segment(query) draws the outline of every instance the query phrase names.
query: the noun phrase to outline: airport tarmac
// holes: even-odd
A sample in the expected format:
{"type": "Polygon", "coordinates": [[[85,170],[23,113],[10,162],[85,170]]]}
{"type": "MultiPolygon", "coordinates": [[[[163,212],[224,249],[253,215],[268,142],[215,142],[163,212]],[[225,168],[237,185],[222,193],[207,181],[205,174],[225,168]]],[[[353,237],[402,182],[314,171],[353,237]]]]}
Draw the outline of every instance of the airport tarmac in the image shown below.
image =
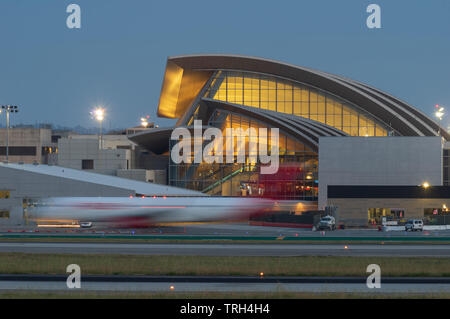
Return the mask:
{"type": "MultiPolygon", "coordinates": [[[[450,293],[450,284],[421,284],[417,285],[401,284],[386,284],[382,285],[381,289],[369,289],[365,284],[276,284],[272,283],[264,284],[256,284],[200,283],[195,284],[187,283],[181,283],[176,285],[172,291],[169,287],[173,285],[169,282],[164,283],[86,283],[82,284],[81,291],[134,292],[240,292],[302,292],[325,293],[372,293],[376,294],[397,293],[402,294],[409,293],[413,294],[426,293],[450,293]]],[[[40,291],[45,290],[55,291],[62,290],[68,290],[64,283],[33,282],[0,283],[0,291],[5,290],[36,290],[40,291]]]]}
{"type": "Polygon", "coordinates": [[[189,225],[185,226],[185,233],[193,235],[237,235],[260,236],[289,236],[294,237],[301,236],[305,237],[328,236],[349,237],[358,236],[356,237],[379,236],[381,235],[390,237],[395,236],[421,237],[438,236],[450,236],[450,230],[416,232],[397,231],[393,232],[382,232],[375,229],[341,229],[333,231],[313,231],[310,229],[282,227],[258,226],[254,226],[243,223],[231,223],[229,224],[207,224],[189,225]]]}
{"type": "Polygon", "coordinates": [[[101,224],[97,224],[92,228],[87,229],[77,228],[41,228],[30,226],[0,226],[0,234],[69,234],[74,235],[81,234],[85,235],[94,234],[113,234],[136,235],[151,235],[170,236],[175,235],[212,236],[245,236],[298,237],[316,237],[320,236],[325,237],[329,236],[336,237],[377,237],[381,236],[390,237],[412,237],[416,238],[443,237],[450,237],[450,230],[429,231],[417,232],[396,231],[388,232],[382,232],[375,229],[347,229],[331,231],[313,231],[310,229],[283,227],[253,226],[243,222],[241,223],[193,224],[174,226],[165,226],[145,228],[130,229],[116,228],[108,228],[101,224]]]}
{"type": "Polygon", "coordinates": [[[18,275],[7,276],[3,275],[0,278],[0,291],[21,290],[50,291],[95,291],[138,292],[252,292],[307,292],[322,293],[326,292],[381,293],[450,293],[450,281],[446,278],[385,278],[381,280],[381,288],[367,288],[366,278],[351,278],[342,277],[328,278],[306,277],[287,277],[263,278],[251,277],[247,278],[237,277],[144,277],[140,278],[137,276],[114,278],[114,276],[101,276],[81,277],[81,289],[67,289],[66,276],[18,275]]]}
{"type": "Polygon", "coordinates": [[[69,254],[115,254],[160,255],[209,256],[352,256],[419,257],[450,257],[450,245],[443,245],[435,244],[431,245],[407,244],[386,245],[368,244],[271,244],[165,244],[143,243],[61,243],[39,242],[0,242],[0,252],[5,253],[15,252],[20,253],[43,253],[52,254],[56,253],[69,254]]]}

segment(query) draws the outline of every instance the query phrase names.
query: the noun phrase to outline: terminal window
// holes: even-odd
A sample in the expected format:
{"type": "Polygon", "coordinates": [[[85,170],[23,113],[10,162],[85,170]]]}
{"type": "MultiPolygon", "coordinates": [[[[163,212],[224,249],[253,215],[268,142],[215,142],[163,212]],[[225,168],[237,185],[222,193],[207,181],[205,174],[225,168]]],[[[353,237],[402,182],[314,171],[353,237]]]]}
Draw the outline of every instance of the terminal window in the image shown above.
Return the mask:
{"type": "Polygon", "coordinates": [[[85,170],[94,169],[94,160],[84,159],[86,160],[82,160],[82,169],[85,170]]]}
{"type": "MultiPolygon", "coordinates": [[[[18,146],[10,146],[9,145],[8,150],[9,155],[14,156],[36,156],[37,154],[36,147],[18,146]]],[[[6,156],[6,147],[1,145],[0,150],[0,155],[6,156]]]]}
{"type": "Polygon", "coordinates": [[[387,222],[400,221],[405,218],[405,211],[404,209],[392,208],[369,208],[368,211],[368,223],[374,225],[378,225],[382,223],[383,219],[384,217],[386,221],[387,222]]]}
{"type": "Polygon", "coordinates": [[[0,190],[0,199],[6,199],[10,198],[10,191],[0,190]]]}
{"type": "Polygon", "coordinates": [[[3,218],[8,219],[10,216],[10,212],[8,211],[0,211],[0,218],[3,218]]]}
{"type": "Polygon", "coordinates": [[[443,207],[435,208],[424,208],[424,222],[425,224],[434,225],[445,225],[449,223],[450,221],[450,214],[449,210],[445,204],[443,207]]]}

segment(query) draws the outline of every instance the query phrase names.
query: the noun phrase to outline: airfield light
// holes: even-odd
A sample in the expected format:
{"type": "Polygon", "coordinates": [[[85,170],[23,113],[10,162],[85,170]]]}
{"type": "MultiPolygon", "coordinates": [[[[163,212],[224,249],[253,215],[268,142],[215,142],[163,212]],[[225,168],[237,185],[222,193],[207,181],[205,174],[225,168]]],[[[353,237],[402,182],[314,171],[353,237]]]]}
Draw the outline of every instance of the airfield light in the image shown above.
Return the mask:
{"type": "Polygon", "coordinates": [[[169,289],[173,291],[175,288],[172,284],[169,288],[171,288],[169,289]]]}
{"type": "Polygon", "coordinates": [[[430,184],[428,182],[424,182],[422,185],[422,187],[426,189],[430,187],[430,184]]]}

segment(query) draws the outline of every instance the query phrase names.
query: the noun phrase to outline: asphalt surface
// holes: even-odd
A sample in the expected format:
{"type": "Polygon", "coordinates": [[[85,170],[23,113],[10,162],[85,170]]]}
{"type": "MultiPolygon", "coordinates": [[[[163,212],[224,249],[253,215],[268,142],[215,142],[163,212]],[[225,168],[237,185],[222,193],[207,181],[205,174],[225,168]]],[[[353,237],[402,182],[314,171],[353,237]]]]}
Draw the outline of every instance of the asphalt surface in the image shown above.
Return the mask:
{"type": "MultiPolygon", "coordinates": [[[[81,291],[149,292],[281,292],[285,291],[294,292],[339,292],[380,293],[450,293],[450,278],[382,278],[380,289],[369,289],[366,284],[366,278],[354,277],[272,277],[268,278],[252,277],[170,277],[137,276],[81,276],[81,291]]],[[[62,291],[76,291],[77,289],[68,289],[66,284],[67,276],[19,275],[0,275],[0,291],[17,290],[62,291]]]]}
{"type": "Polygon", "coordinates": [[[420,245],[412,244],[408,245],[402,244],[395,245],[339,244],[217,244],[162,244],[140,243],[61,243],[14,242],[0,242],[0,252],[40,253],[93,254],[126,254],[149,255],[178,255],[211,256],[372,256],[405,257],[417,256],[422,257],[450,257],[450,245],[420,245]]]}
{"type": "Polygon", "coordinates": [[[165,236],[182,235],[205,236],[268,236],[308,237],[327,236],[338,237],[377,237],[381,236],[390,237],[420,238],[439,237],[450,237],[450,230],[415,232],[396,231],[390,232],[381,232],[375,229],[348,229],[332,231],[312,231],[309,229],[282,227],[252,226],[245,223],[224,223],[220,224],[191,224],[183,226],[165,226],[142,229],[126,229],[102,227],[102,225],[94,224],[94,227],[89,229],[72,229],[38,228],[30,226],[0,226],[0,235],[17,234],[25,234],[29,235],[36,234],[66,234],[75,236],[78,235],[103,234],[144,235],[154,235],[165,236]]]}

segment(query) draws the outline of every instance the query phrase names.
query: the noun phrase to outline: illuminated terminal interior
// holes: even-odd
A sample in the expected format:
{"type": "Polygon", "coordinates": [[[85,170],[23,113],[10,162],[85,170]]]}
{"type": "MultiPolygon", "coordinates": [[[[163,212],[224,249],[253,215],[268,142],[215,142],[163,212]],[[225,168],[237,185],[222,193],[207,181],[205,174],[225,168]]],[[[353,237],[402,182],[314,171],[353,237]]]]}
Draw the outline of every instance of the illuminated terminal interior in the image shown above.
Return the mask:
{"type": "MultiPolygon", "coordinates": [[[[245,142],[245,163],[239,164],[237,160],[238,153],[236,143],[233,151],[234,157],[234,163],[230,164],[225,162],[226,144],[223,145],[224,163],[207,163],[195,164],[192,157],[191,164],[170,164],[170,185],[192,189],[213,195],[230,196],[268,196],[281,199],[292,200],[298,199],[307,200],[317,200],[318,185],[317,164],[317,153],[296,138],[280,130],[279,135],[279,156],[280,168],[278,173],[273,175],[260,175],[260,163],[253,164],[249,162],[250,149],[249,144],[250,136],[242,137],[245,142]]],[[[267,132],[270,133],[270,127],[263,122],[242,115],[221,110],[216,110],[208,122],[208,126],[219,128],[225,137],[227,128],[247,130],[252,127],[257,133],[259,128],[268,128],[267,132]]],[[[255,136],[259,147],[261,143],[265,149],[271,150],[271,138],[270,134],[266,138],[255,136]]]]}

